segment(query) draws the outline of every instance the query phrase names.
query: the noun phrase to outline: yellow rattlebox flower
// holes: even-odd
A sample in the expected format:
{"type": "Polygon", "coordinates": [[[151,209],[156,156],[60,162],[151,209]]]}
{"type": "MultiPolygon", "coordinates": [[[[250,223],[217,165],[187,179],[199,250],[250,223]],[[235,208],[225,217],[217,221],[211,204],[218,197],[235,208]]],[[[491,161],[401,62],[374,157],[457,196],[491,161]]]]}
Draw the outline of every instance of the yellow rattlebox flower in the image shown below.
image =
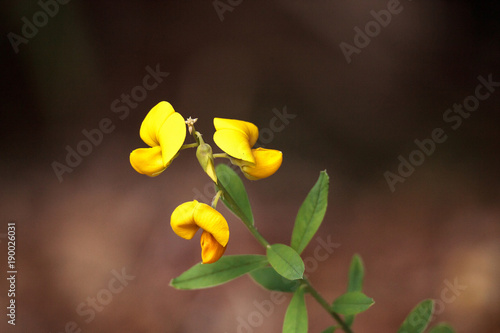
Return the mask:
{"type": "Polygon", "coordinates": [[[145,118],[140,129],[140,138],[152,148],[143,148],[135,149],[130,155],[130,162],[132,166],[137,172],[153,177],[158,175],[168,167],[172,161],[177,155],[185,140],[186,134],[186,126],[183,117],[175,111],[170,103],[163,101],[152,108],[145,118]]]}
{"type": "Polygon", "coordinates": [[[201,236],[202,260],[205,264],[215,262],[221,258],[226,248],[229,238],[229,228],[225,219],[217,210],[206,204],[194,200],[180,205],[174,210],[171,216],[171,226],[174,232],[179,236],[185,239],[192,239],[197,231],[202,227],[203,231],[201,236]]]}
{"type": "Polygon", "coordinates": [[[239,120],[218,118],[214,118],[214,126],[216,130],[214,137],[214,141],[220,149],[233,158],[232,162],[240,167],[246,178],[256,180],[268,177],[275,173],[281,165],[282,161],[282,152],[277,150],[261,148],[253,149],[252,148],[258,140],[259,134],[258,128],[254,124],[239,120]]]}

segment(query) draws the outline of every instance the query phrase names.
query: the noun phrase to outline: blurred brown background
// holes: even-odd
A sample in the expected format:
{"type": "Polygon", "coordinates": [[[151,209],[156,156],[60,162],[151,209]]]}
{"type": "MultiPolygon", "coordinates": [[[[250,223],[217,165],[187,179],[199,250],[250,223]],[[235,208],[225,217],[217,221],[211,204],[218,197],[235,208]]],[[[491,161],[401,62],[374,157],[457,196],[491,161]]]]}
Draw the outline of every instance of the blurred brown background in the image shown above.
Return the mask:
{"type": "MultiPolygon", "coordinates": [[[[209,179],[200,169],[192,151],[183,151],[167,171],[152,180],[135,172],[128,163],[129,151],[146,145],[139,138],[139,126],[149,109],[161,100],[168,100],[181,115],[199,117],[197,127],[212,144],[213,116],[250,120],[268,134],[260,142],[284,152],[284,163],[276,176],[257,182],[245,181],[259,229],[272,242],[288,243],[297,209],[323,168],[331,177],[329,208],[318,237],[340,244],[327,259],[309,267],[309,278],[330,301],[345,291],[348,263],[355,252],[363,257],[366,268],[365,291],[377,304],[355,320],[354,332],[395,332],[409,311],[424,298],[435,298],[441,306],[433,324],[446,319],[460,332],[497,332],[500,325],[500,273],[499,112],[499,87],[455,130],[442,118],[446,110],[475,92],[479,75],[500,82],[499,4],[495,1],[400,1],[399,11],[348,64],[339,46],[343,42],[353,45],[355,30],[374,20],[371,12],[387,9],[389,1],[233,1],[221,20],[211,1],[75,1],[50,7],[54,17],[37,13],[44,11],[40,2],[11,0],[2,2],[1,168],[1,237],[5,237],[7,222],[17,221],[17,326],[7,325],[4,313],[0,325],[0,332],[168,332],[280,332],[287,302],[273,305],[271,314],[258,309],[271,296],[245,276],[221,287],[198,291],[178,291],[168,286],[170,280],[200,260],[198,237],[189,242],[179,238],[169,229],[170,214],[177,205],[194,198],[210,200],[209,179]],[[397,173],[399,154],[406,158],[417,148],[413,140],[429,138],[434,128],[443,128],[447,138],[404,183],[397,183],[392,193],[383,175],[387,171],[397,173]],[[85,137],[82,130],[92,131],[107,117],[114,128],[60,182],[52,166],[54,160],[64,165],[68,146],[75,150],[85,137]],[[24,24],[37,20],[38,32],[13,48],[9,32],[22,37],[24,24]],[[149,68],[166,72],[154,90],[140,90],[149,68]],[[139,97],[125,110],[122,96],[133,92],[139,97]],[[282,127],[274,118],[285,110],[290,116],[282,127]],[[121,284],[112,279],[124,272],[130,278],[121,284]],[[92,297],[98,300],[92,311],[92,297]]],[[[264,253],[239,221],[222,207],[232,232],[227,254],[264,253]]],[[[334,322],[308,297],[310,332],[319,332],[334,322]]],[[[0,279],[0,301],[4,310],[8,300],[6,279],[0,279]]],[[[313,240],[304,253],[311,263],[319,240],[313,240]]],[[[0,238],[2,277],[6,260],[6,239],[0,238]]]]}

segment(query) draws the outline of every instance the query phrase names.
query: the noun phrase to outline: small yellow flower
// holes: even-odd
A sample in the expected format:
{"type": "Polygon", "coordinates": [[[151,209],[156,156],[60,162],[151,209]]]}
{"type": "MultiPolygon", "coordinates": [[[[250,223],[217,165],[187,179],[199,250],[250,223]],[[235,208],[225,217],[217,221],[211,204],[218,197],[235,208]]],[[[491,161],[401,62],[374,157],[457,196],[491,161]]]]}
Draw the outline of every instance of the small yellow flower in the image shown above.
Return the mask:
{"type": "Polygon", "coordinates": [[[152,108],[145,118],[140,129],[140,138],[152,148],[139,148],[131,152],[130,157],[130,162],[133,168],[138,172],[153,177],[158,175],[166,169],[177,155],[185,140],[186,134],[186,125],[182,116],[174,110],[170,103],[163,101],[152,108]]]}
{"type": "Polygon", "coordinates": [[[259,136],[258,128],[254,124],[239,120],[218,118],[214,118],[214,126],[216,130],[214,137],[214,141],[220,149],[233,158],[232,162],[240,167],[245,177],[252,180],[256,180],[268,177],[275,173],[281,165],[282,161],[282,152],[277,150],[261,148],[251,149],[256,142],[259,136]]]}
{"type": "Polygon", "coordinates": [[[217,210],[206,204],[194,200],[180,205],[175,209],[171,216],[171,226],[174,232],[179,236],[185,239],[192,239],[197,231],[201,228],[203,232],[201,236],[202,259],[203,263],[213,263],[220,259],[224,252],[229,239],[229,228],[225,219],[217,210]]]}

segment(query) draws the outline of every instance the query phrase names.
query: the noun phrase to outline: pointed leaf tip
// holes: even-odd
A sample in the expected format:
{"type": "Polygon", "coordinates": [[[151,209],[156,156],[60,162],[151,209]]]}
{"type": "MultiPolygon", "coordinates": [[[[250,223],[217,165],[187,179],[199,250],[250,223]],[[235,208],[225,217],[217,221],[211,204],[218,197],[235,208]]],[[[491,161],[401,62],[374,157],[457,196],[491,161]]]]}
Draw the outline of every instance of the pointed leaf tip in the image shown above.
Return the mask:
{"type": "Polygon", "coordinates": [[[332,306],[333,311],[345,315],[354,315],[365,311],[375,303],[373,299],[367,296],[361,292],[347,292],[339,297],[335,300],[332,306]]]}

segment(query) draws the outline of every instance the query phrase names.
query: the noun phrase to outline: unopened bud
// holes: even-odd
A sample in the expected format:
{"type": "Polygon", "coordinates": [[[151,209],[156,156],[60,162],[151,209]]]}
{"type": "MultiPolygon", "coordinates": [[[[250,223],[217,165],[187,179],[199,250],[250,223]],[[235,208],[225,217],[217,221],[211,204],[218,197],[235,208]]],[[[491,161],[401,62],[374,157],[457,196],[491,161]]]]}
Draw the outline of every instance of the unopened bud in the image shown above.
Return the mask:
{"type": "Polygon", "coordinates": [[[214,182],[217,183],[217,177],[215,172],[213,156],[212,151],[212,149],[210,145],[205,143],[203,143],[198,146],[196,153],[196,155],[200,164],[203,169],[214,182]]]}

